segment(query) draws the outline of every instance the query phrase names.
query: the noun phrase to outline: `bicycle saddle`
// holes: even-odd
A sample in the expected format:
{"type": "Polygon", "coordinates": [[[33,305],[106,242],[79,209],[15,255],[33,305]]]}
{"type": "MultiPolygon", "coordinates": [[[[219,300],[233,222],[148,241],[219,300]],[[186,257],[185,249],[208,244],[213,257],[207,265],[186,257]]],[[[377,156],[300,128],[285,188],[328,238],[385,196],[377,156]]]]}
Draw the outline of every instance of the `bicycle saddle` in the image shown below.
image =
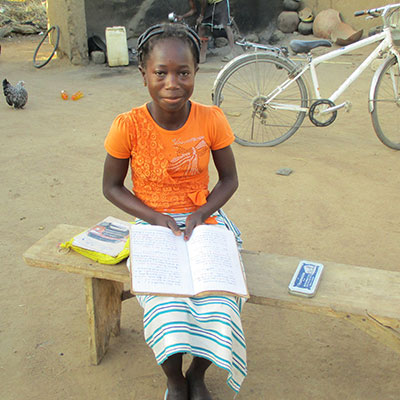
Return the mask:
{"type": "Polygon", "coordinates": [[[332,43],[328,40],[324,39],[320,40],[312,40],[308,41],[302,40],[292,40],[289,45],[293,52],[298,53],[308,53],[310,50],[320,46],[325,47],[331,47],[332,43]]]}

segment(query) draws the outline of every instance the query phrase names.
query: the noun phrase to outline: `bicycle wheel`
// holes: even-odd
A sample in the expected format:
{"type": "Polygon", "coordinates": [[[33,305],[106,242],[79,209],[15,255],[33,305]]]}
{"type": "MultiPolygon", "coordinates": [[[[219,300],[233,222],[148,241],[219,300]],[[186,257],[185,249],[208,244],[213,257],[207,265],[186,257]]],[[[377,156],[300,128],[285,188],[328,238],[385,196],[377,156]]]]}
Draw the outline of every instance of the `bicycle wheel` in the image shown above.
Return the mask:
{"type": "Polygon", "coordinates": [[[381,67],[380,72],[372,86],[371,93],[372,104],[370,104],[372,121],[376,133],[380,141],[387,146],[396,150],[400,150],[400,71],[396,56],[394,56],[386,61],[381,67]]]}
{"type": "Polygon", "coordinates": [[[213,98],[214,104],[222,108],[230,123],[236,138],[237,143],[247,146],[274,146],[283,142],[293,135],[300,126],[304,119],[308,102],[308,96],[306,87],[301,77],[294,81],[284,90],[275,96],[272,101],[268,102],[272,92],[290,76],[295,68],[295,64],[288,60],[270,53],[252,53],[237,57],[222,70],[214,83],[213,98]]]}
{"type": "Polygon", "coordinates": [[[35,68],[41,68],[48,64],[56,52],[57,51],[60,37],[60,30],[58,26],[54,25],[49,28],[39,43],[39,44],[36,49],[33,56],[33,64],[35,68]],[[39,50],[41,46],[46,39],[53,30],[57,31],[56,32],[56,41],[53,49],[49,57],[44,61],[38,64],[36,60],[39,50]]]}

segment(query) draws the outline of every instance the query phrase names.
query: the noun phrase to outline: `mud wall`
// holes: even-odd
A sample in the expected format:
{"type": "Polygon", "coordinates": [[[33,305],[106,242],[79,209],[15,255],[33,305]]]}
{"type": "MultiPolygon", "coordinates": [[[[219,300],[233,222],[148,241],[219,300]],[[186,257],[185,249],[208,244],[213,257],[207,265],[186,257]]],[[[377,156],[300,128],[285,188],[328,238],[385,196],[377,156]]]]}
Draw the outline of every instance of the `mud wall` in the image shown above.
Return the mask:
{"type": "MultiPolygon", "coordinates": [[[[167,21],[168,14],[173,11],[178,14],[182,14],[189,9],[188,0],[86,0],[85,5],[87,32],[88,37],[93,35],[97,35],[104,39],[105,33],[105,28],[109,26],[122,25],[126,27],[128,39],[136,37],[148,27],[153,24],[167,21]]],[[[261,31],[276,20],[277,16],[282,9],[282,0],[230,0],[231,13],[234,17],[241,31],[245,32],[256,31],[261,31]]],[[[193,17],[186,22],[194,25],[196,17],[193,17]]],[[[195,2],[198,10],[200,10],[200,2],[197,0],[195,2]]]]}
{"type": "MultiPolygon", "coordinates": [[[[47,13],[49,25],[58,25],[60,29],[60,40],[57,55],[61,57],[66,55],[73,64],[84,64],[88,63],[88,51],[86,29],[85,4],[85,0],[47,0],[47,13]]],[[[51,43],[55,44],[54,30],[50,37],[51,43]]]]}
{"type": "MultiPolygon", "coordinates": [[[[49,25],[59,25],[61,33],[58,55],[65,55],[75,64],[84,64],[88,62],[88,37],[96,35],[105,40],[105,27],[121,25],[126,27],[128,40],[133,40],[150,25],[166,21],[169,13],[174,10],[177,14],[182,14],[189,9],[187,0],[47,0],[49,25]]],[[[271,30],[279,14],[283,8],[283,0],[230,0],[231,11],[242,33],[260,32],[266,29],[271,30]]],[[[301,0],[301,7],[310,7],[315,15],[322,10],[329,8],[333,8],[339,11],[344,21],[357,30],[363,28],[365,33],[369,28],[381,24],[379,19],[366,21],[365,17],[354,18],[353,12],[357,10],[376,7],[388,4],[385,0],[334,0],[301,0]]],[[[186,21],[194,26],[195,17],[186,21]]],[[[199,0],[195,0],[198,10],[200,9],[199,0]]]]}

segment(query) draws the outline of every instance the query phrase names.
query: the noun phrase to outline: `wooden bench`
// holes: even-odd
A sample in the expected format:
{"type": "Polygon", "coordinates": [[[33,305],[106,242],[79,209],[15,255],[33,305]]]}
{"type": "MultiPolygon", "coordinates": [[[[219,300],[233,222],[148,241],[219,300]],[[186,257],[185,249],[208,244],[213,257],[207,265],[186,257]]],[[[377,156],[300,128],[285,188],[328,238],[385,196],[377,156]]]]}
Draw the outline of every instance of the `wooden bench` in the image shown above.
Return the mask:
{"type": "MultiPolygon", "coordinates": [[[[296,310],[322,314],[345,319],[383,343],[400,353],[400,272],[395,272],[329,262],[323,262],[325,267],[319,288],[314,298],[306,298],[290,295],[287,287],[300,259],[294,257],[243,251],[242,254],[246,270],[251,303],[273,306],[296,310]]],[[[116,335],[120,334],[121,301],[130,297],[124,289],[124,283],[129,283],[129,275],[124,262],[117,265],[101,265],[72,251],[67,252],[58,245],[86,229],[81,227],[62,224],[58,226],[26,251],[23,256],[26,263],[31,266],[79,274],[85,277],[86,301],[89,329],[90,362],[98,365],[107,350],[111,334],[116,335]]]]}

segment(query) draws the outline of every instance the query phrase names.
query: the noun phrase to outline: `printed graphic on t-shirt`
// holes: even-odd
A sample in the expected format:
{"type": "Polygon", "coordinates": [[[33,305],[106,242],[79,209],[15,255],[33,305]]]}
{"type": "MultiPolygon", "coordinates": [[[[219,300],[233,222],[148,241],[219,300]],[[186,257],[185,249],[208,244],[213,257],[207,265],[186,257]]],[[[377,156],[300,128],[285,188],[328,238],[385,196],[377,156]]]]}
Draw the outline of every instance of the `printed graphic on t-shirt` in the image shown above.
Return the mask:
{"type": "Polygon", "coordinates": [[[174,140],[173,145],[176,151],[177,156],[171,159],[168,168],[168,172],[172,175],[178,172],[186,176],[196,175],[200,173],[199,162],[200,158],[207,153],[208,149],[209,149],[204,137],[197,137],[182,142],[179,140],[174,140]],[[193,146],[194,141],[197,143],[193,146]]]}

